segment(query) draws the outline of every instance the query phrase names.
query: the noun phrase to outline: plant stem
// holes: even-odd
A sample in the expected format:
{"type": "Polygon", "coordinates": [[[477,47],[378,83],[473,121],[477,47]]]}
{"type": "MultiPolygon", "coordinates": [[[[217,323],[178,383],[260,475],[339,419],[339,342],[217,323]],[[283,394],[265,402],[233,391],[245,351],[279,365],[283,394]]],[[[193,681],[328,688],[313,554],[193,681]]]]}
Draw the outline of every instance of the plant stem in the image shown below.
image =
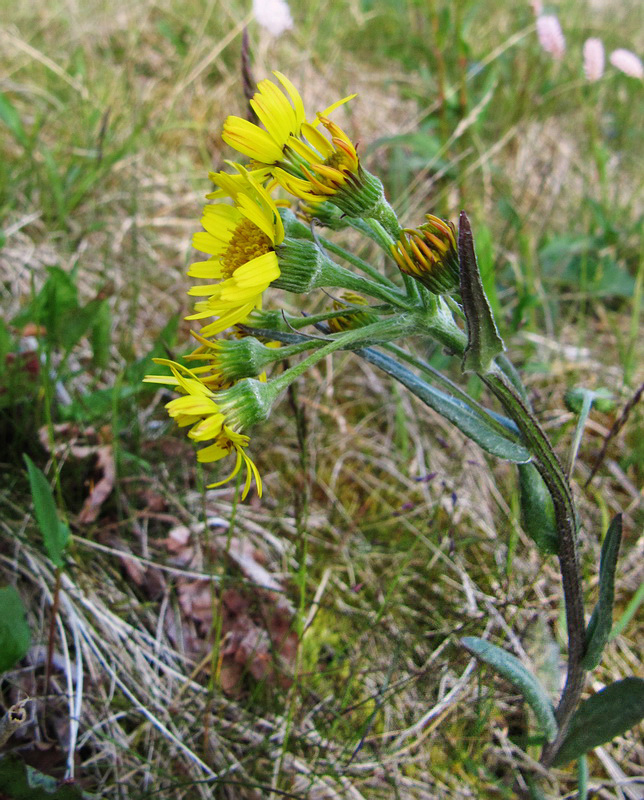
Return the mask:
{"type": "Polygon", "coordinates": [[[51,615],[49,624],[47,654],[44,695],[46,706],[49,692],[53,655],[55,634],[55,626],[60,600],[61,576],[62,571],[60,567],[56,567],[55,572],[55,584],[52,602],[51,615]]]}
{"type": "Polygon", "coordinates": [[[333,253],[367,274],[373,279],[390,287],[395,289],[399,289],[394,282],[384,275],[375,267],[342,247],[323,237],[319,237],[319,241],[326,250],[333,253]]]}
{"type": "Polygon", "coordinates": [[[519,428],[526,443],[534,454],[536,466],[545,482],[553,501],[559,539],[559,561],[566,614],[568,646],[568,661],[566,681],[556,712],[559,729],[556,739],[544,747],[541,758],[541,764],[550,765],[565,735],[568,723],[578,704],[584,684],[585,671],[582,665],[585,645],[585,620],[579,568],[576,545],[576,515],[571,490],[560,463],[541,427],[507,378],[499,372],[481,377],[502,403],[519,428]]]}
{"type": "Polygon", "coordinates": [[[361,348],[409,335],[417,327],[417,319],[412,315],[401,315],[395,319],[391,318],[379,321],[361,328],[344,332],[335,339],[330,339],[328,343],[277,377],[272,379],[270,384],[274,389],[276,395],[285,389],[297,378],[323,358],[337,350],[361,348]]]}

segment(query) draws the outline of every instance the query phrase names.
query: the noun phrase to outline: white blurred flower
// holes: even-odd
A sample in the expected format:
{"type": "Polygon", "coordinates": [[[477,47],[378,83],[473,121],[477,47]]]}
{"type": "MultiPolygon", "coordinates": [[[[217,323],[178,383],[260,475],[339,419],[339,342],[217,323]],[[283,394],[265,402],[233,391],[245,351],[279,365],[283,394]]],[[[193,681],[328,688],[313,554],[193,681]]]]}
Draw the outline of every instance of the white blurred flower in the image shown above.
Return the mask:
{"type": "Polygon", "coordinates": [[[274,36],[279,36],[284,32],[293,28],[293,21],[289,7],[285,0],[253,0],[253,11],[257,22],[274,36]]]}
{"type": "Polygon", "coordinates": [[[597,38],[588,38],[584,44],[583,49],[584,74],[589,82],[595,82],[603,76],[605,60],[603,42],[597,38]]]}
{"type": "Polygon", "coordinates": [[[561,60],[565,52],[565,39],[558,18],[554,15],[545,15],[537,17],[536,28],[540,44],[544,51],[551,55],[556,60],[561,60]]]}
{"type": "Polygon", "coordinates": [[[625,74],[629,76],[640,80],[644,78],[644,67],[637,55],[630,51],[625,49],[618,49],[612,52],[609,59],[612,65],[625,74]]]}

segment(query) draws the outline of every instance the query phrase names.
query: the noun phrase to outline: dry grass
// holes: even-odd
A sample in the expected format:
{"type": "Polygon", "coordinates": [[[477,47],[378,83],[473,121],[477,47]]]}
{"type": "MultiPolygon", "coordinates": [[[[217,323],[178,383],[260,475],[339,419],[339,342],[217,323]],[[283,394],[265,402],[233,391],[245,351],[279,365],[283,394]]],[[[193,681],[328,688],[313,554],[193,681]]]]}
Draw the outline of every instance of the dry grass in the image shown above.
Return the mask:
{"type": "MultiPolygon", "coordinates": [[[[96,525],[75,528],[69,566],[63,576],[51,696],[43,706],[44,654],[55,576],[35,533],[23,482],[13,477],[0,492],[0,571],[26,598],[34,644],[27,662],[3,678],[3,703],[33,696],[30,724],[11,739],[17,751],[58,776],[73,774],[86,789],[104,798],[279,798],[378,800],[514,796],[516,764],[531,763],[511,740],[529,726],[518,698],[489,673],[481,673],[457,645],[460,635],[485,635],[536,666],[554,692],[560,685],[562,633],[559,580],[555,564],[538,556],[520,527],[513,470],[488,458],[438,416],[391,389],[389,381],[352,355],[321,364],[299,387],[294,403],[308,421],[303,439],[287,399],[254,438],[254,454],[267,484],[264,501],[237,505],[232,489],[206,491],[189,449],[161,425],[161,394],[125,411],[114,426],[120,473],[115,492],[96,525]],[[257,561],[284,590],[269,596],[292,602],[301,639],[295,658],[285,665],[271,642],[272,667],[259,679],[244,667],[239,687],[224,693],[211,638],[203,635],[201,654],[191,645],[197,630],[182,610],[179,587],[189,578],[211,585],[215,613],[231,587],[251,606],[259,590],[223,547],[214,556],[209,546],[217,526],[232,539],[250,543],[257,561]],[[166,543],[170,530],[187,525],[202,543],[190,567],[178,566],[166,543]]],[[[40,143],[26,160],[11,141],[15,189],[4,197],[6,243],[0,251],[2,307],[10,320],[43,282],[46,266],[76,267],[79,292],[86,301],[102,291],[108,296],[115,330],[110,364],[95,381],[108,388],[129,362],[148,353],[170,316],[188,311],[184,273],[209,168],[221,168],[224,157],[218,137],[225,115],[242,111],[237,58],[244,15],[236,3],[67,3],[15,7],[1,36],[3,56],[0,90],[11,94],[40,143]],[[46,146],[64,170],[80,158],[122,153],[62,220],[41,179],[46,146]]],[[[323,106],[338,96],[359,90],[359,98],[338,116],[362,143],[411,131],[423,118],[416,98],[427,86],[423,74],[366,60],[365,47],[348,55],[342,37],[316,40],[315,19],[314,8],[292,38],[255,40],[255,72],[259,79],[276,66],[299,80],[307,107],[323,106]]],[[[498,184],[508,185],[531,238],[565,212],[566,198],[584,191],[583,146],[550,119],[508,124],[508,138],[485,144],[469,128],[462,132],[468,195],[496,230],[506,223],[492,217],[498,184]]],[[[528,385],[560,452],[565,454],[575,424],[562,399],[568,385],[609,385],[627,401],[619,353],[633,323],[625,308],[599,310],[586,318],[547,319],[544,331],[524,330],[511,342],[518,361],[535,370],[528,385]]],[[[620,454],[637,451],[637,408],[589,489],[576,489],[582,521],[581,555],[592,605],[601,534],[614,512],[624,510],[626,527],[615,612],[619,617],[640,583],[643,548],[637,463],[620,467],[620,454]]],[[[591,785],[597,797],[635,799],[644,750],[634,733],[601,749],[591,758],[591,785]]],[[[590,689],[640,671],[641,628],[634,622],[609,648],[590,689]]],[[[458,192],[432,169],[422,172],[403,203],[411,219],[443,199],[455,210],[458,192]]],[[[582,486],[613,418],[593,415],[577,467],[577,486],[582,486]]],[[[370,18],[355,2],[331,7],[328,19],[369,31],[370,18]]],[[[574,775],[558,769],[545,782],[551,796],[573,796],[574,775]]],[[[68,493],[83,496],[88,465],[70,465],[68,493]]],[[[521,244],[506,245],[508,263],[520,270],[521,244]]],[[[369,164],[377,171],[383,151],[376,151],[369,164]]],[[[449,153],[452,168],[460,157],[456,146],[449,153]]],[[[84,342],[79,366],[90,351],[84,342]]]]}

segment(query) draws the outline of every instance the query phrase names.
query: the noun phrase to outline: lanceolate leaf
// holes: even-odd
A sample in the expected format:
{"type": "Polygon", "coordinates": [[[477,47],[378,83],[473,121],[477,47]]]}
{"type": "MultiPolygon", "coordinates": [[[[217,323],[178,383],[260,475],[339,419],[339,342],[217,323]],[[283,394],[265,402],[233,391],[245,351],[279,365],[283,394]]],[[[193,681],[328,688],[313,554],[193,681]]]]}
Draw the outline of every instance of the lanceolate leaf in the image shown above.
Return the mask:
{"type": "Polygon", "coordinates": [[[80,800],[89,799],[90,795],[83,793],[79,787],[71,785],[60,785],[56,779],[37,770],[26,764],[17,756],[13,754],[6,754],[0,758],[0,797],[5,798],[13,798],[21,800],[80,800]]]}
{"type": "Polygon", "coordinates": [[[582,703],[573,716],[567,733],[560,748],[553,761],[553,766],[560,766],[611,740],[638,724],[644,716],[644,680],[634,677],[629,677],[608,686],[582,703]]]}
{"type": "Polygon", "coordinates": [[[25,618],[25,610],[19,594],[13,586],[0,587],[0,674],[8,670],[25,655],[30,645],[30,631],[25,618]]]}
{"type": "Polygon", "coordinates": [[[489,303],[485,294],[475,253],[471,227],[467,215],[462,210],[459,222],[458,247],[460,266],[460,291],[467,324],[468,343],[463,360],[463,370],[485,374],[489,372],[495,358],[505,350],[504,345],[497,328],[489,303]]]}
{"type": "Polygon", "coordinates": [[[610,636],[613,618],[614,589],[616,568],[622,533],[622,515],[618,514],[613,520],[606,534],[601,551],[599,574],[599,597],[590,619],[586,632],[586,649],[582,664],[585,669],[590,670],[595,668],[600,662],[603,650],[610,636]]]}
{"type": "Polygon", "coordinates": [[[531,453],[526,447],[519,443],[503,436],[490,426],[482,416],[464,402],[431,386],[417,376],[411,371],[390,357],[370,348],[366,348],[356,351],[360,356],[393,377],[406,387],[428,406],[447,419],[485,451],[500,458],[519,463],[528,462],[531,458],[531,453]]]}
{"type": "Polygon", "coordinates": [[[48,481],[40,469],[33,462],[25,453],[24,458],[27,465],[29,479],[36,520],[43,536],[45,546],[48,555],[55,566],[60,568],[64,566],[63,554],[69,538],[70,533],[67,525],[59,519],[55,501],[48,481]]]}
{"type": "Polygon", "coordinates": [[[557,734],[558,728],[552,704],[545,690],[537,679],[517,658],[489,642],[478,637],[463,637],[460,642],[470,653],[490,666],[499,674],[515,686],[521,693],[534,712],[540,727],[548,741],[553,741],[557,734]]]}
{"type": "Polygon", "coordinates": [[[541,551],[550,554],[557,554],[559,547],[558,535],[552,499],[542,478],[533,463],[518,464],[520,496],[521,522],[526,533],[530,536],[541,551]]]}

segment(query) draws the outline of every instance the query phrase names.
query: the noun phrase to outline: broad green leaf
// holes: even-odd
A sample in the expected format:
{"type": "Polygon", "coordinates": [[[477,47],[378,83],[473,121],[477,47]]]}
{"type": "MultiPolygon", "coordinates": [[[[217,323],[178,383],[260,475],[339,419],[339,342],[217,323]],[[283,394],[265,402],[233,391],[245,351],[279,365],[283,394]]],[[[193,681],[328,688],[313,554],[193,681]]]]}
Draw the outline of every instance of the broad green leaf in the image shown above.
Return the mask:
{"type": "Polygon", "coordinates": [[[622,734],[639,723],[644,716],[644,680],[636,677],[628,677],[606,687],[586,700],[580,705],[572,718],[568,731],[553,761],[553,767],[561,766],[622,734]]]}
{"type": "Polygon", "coordinates": [[[489,425],[482,416],[463,401],[439,390],[428,384],[411,371],[392,358],[371,348],[366,348],[356,351],[361,357],[378,367],[404,385],[424,403],[450,421],[462,432],[488,453],[513,462],[522,463],[530,461],[532,455],[525,446],[502,435],[489,425]]]}
{"type": "Polygon", "coordinates": [[[18,756],[11,754],[6,754],[0,758],[0,797],[10,800],[83,800],[91,797],[73,785],[64,785],[60,786],[55,778],[44,774],[23,762],[18,756]]]}
{"type": "Polygon", "coordinates": [[[479,637],[463,637],[460,642],[470,653],[490,666],[499,674],[515,686],[521,693],[534,712],[538,723],[547,740],[552,742],[557,734],[558,728],[554,713],[554,708],[545,690],[535,676],[515,657],[504,650],[479,637]]]}
{"type": "Polygon", "coordinates": [[[485,374],[490,371],[495,358],[504,351],[505,347],[499,333],[488,301],[483,286],[474,248],[474,244],[470,222],[465,212],[461,212],[459,222],[458,247],[460,266],[460,292],[467,325],[468,342],[462,365],[463,370],[485,374]]]}
{"type": "Polygon", "coordinates": [[[592,670],[599,664],[603,651],[611,632],[613,616],[614,590],[616,568],[622,533],[622,514],[617,514],[611,523],[605,537],[601,551],[599,574],[599,597],[588,624],[585,637],[585,653],[581,665],[588,670],[592,670]]]}
{"type": "Polygon", "coordinates": [[[26,653],[30,645],[31,635],[25,616],[25,610],[20,596],[13,586],[0,587],[0,675],[12,668],[26,653]]]}
{"type": "Polygon", "coordinates": [[[50,485],[42,472],[25,453],[24,458],[27,465],[29,479],[36,520],[43,536],[45,546],[48,555],[54,565],[60,568],[64,566],[63,553],[68,542],[70,533],[68,526],[59,519],[56,506],[50,485]]]}
{"type": "Polygon", "coordinates": [[[552,499],[542,478],[535,466],[531,463],[518,465],[520,496],[521,522],[526,533],[530,536],[541,551],[548,554],[557,554],[559,546],[558,536],[552,499]]]}

